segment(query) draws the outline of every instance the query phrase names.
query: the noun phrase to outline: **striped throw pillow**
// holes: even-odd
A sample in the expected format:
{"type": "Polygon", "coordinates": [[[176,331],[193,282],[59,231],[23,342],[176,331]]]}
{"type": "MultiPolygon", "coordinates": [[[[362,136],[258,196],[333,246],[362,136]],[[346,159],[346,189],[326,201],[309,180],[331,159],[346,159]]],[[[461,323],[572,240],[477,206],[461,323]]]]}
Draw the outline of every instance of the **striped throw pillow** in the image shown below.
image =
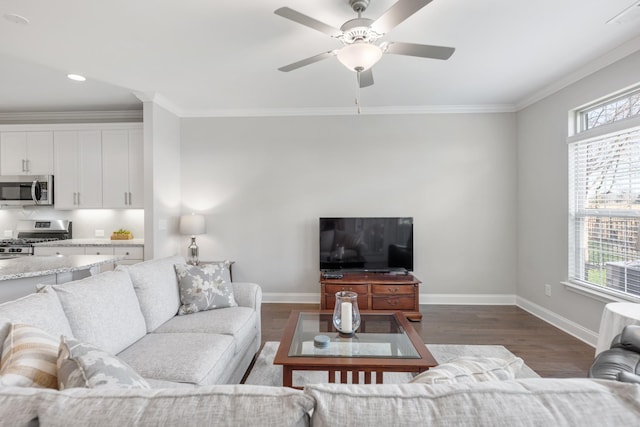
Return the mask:
{"type": "Polygon", "coordinates": [[[58,351],[58,339],[40,329],[33,326],[22,324],[12,324],[4,343],[0,360],[0,385],[9,386],[50,388],[57,389],[57,368],[56,364],[58,351]]]}

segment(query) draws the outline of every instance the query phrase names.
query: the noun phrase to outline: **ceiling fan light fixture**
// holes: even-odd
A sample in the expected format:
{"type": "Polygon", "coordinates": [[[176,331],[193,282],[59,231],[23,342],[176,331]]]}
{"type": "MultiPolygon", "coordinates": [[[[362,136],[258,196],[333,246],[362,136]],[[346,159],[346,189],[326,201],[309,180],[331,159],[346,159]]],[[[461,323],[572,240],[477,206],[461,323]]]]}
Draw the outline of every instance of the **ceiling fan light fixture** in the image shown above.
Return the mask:
{"type": "Polygon", "coordinates": [[[354,43],[352,44],[346,45],[337,52],[337,58],[344,66],[352,71],[363,71],[369,69],[379,61],[383,54],[382,49],[376,45],[367,43],[354,43]]]}

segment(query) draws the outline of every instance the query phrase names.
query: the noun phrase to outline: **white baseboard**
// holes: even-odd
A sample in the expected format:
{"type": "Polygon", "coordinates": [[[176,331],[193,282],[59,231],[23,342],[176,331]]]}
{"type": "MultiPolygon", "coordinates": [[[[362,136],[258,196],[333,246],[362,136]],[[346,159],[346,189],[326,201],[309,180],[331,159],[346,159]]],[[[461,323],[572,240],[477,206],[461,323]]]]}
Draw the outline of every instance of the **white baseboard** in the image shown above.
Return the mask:
{"type": "Polygon", "coordinates": [[[511,294],[420,294],[420,304],[423,305],[516,305],[516,300],[515,295],[511,294]]]}
{"type": "Polygon", "coordinates": [[[543,307],[521,297],[516,297],[516,305],[524,310],[554,326],[595,348],[598,337],[598,333],[590,330],[543,307]]]}
{"type": "Polygon", "coordinates": [[[262,297],[263,303],[286,303],[309,304],[320,304],[320,293],[277,293],[265,292],[262,297]]]}

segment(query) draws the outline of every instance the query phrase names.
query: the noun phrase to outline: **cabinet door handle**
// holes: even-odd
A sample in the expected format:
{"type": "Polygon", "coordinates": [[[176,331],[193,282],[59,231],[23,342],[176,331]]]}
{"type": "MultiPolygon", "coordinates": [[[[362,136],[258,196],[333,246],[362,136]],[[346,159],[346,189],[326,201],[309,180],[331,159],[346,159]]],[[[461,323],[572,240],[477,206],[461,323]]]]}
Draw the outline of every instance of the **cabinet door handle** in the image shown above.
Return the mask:
{"type": "Polygon", "coordinates": [[[80,194],[78,191],[77,196],[77,204],[79,207],[80,203],[80,194]]]}
{"type": "Polygon", "coordinates": [[[132,201],[131,201],[132,199],[131,192],[128,193],[129,205],[132,205],[132,201]]]}
{"type": "Polygon", "coordinates": [[[30,160],[28,159],[26,159],[26,171],[29,172],[30,170],[30,160]]]}
{"type": "Polygon", "coordinates": [[[128,203],[127,196],[127,192],[124,192],[124,204],[127,205],[128,203]]]}
{"type": "Polygon", "coordinates": [[[22,159],[22,172],[26,172],[27,171],[26,166],[26,160],[24,159],[22,159]]]}

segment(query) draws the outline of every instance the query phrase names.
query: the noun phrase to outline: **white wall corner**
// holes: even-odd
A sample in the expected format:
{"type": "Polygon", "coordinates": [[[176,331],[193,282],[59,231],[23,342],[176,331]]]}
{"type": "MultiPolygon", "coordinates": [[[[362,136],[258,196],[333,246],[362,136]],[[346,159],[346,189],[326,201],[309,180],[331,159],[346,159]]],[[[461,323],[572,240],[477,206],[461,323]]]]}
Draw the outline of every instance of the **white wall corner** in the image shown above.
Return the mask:
{"type": "Polygon", "coordinates": [[[590,330],[541,306],[521,297],[516,297],[516,305],[524,310],[554,326],[595,348],[597,343],[598,333],[590,330]]]}
{"type": "Polygon", "coordinates": [[[134,91],[133,93],[138,99],[144,103],[153,103],[167,110],[175,115],[179,117],[184,117],[185,113],[176,105],[160,94],[155,92],[148,92],[134,91]]]}

